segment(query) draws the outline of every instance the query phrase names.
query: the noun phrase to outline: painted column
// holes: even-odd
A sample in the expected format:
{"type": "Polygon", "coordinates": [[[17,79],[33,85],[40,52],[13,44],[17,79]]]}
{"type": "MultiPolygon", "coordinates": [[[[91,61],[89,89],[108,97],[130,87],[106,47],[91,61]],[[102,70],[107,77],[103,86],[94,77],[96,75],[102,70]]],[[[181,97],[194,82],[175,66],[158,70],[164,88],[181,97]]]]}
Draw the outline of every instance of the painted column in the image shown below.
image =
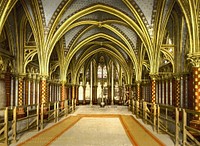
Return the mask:
{"type": "MultiPolygon", "coordinates": [[[[192,68],[193,78],[193,85],[194,89],[193,87],[194,92],[193,97],[193,102],[194,108],[193,110],[197,111],[195,112],[200,112],[200,67],[194,67],[192,68]]],[[[191,127],[196,129],[200,130],[200,116],[196,114],[195,114],[193,118],[190,122],[191,127]]]]}
{"type": "Polygon", "coordinates": [[[83,88],[83,105],[87,104],[86,103],[86,97],[85,99],[86,91],[86,85],[84,85],[83,88]]]}
{"type": "MultiPolygon", "coordinates": [[[[66,94],[65,81],[62,81],[61,84],[61,100],[64,101],[66,98],[66,94]]],[[[63,101],[61,107],[62,108],[64,108],[64,103],[63,101]]]]}
{"type": "Polygon", "coordinates": [[[141,100],[141,83],[142,82],[138,81],[136,83],[136,100],[139,101],[141,100]]]}
{"type": "Polygon", "coordinates": [[[112,65],[111,68],[112,66],[111,75],[111,105],[114,105],[114,66],[112,61],[112,65]]]}
{"type": "Polygon", "coordinates": [[[96,104],[97,104],[97,85],[94,85],[93,88],[93,103],[96,104]]]}
{"type": "Polygon", "coordinates": [[[166,78],[164,76],[163,81],[163,104],[166,104],[166,78]]]}
{"type": "Polygon", "coordinates": [[[79,86],[77,85],[75,85],[75,93],[76,105],[80,104],[79,103],[79,102],[78,99],[79,101],[78,96],[78,90],[79,86]]]}
{"type": "Polygon", "coordinates": [[[33,79],[32,82],[32,94],[33,92],[32,97],[32,103],[35,104],[36,104],[36,75],[34,73],[32,79],[33,79]]]}
{"type": "Polygon", "coordinates": [[[47,95],[47,82],[46,78],[48,77],[45,76],[41,76],[40,86],[41,92],[40,90],[41,97],[40,95],[41,99],[41,103],[45,104],[44,105],[44,113],[45,115],[47,111],[47,107],[46,103],[48,102],[47,95]]]}
{"type": "MultiPolygon", "coordinates": [[[[23,93],[24,83],[24,75],[19,75],[18,82],[18,106],[23,106],[24,105],[23,96],[24,91],[23,93]]],[[[24,109],[23,108],[19,108],[18,111],[18,115],[24,115],[25,113],[24,114],[24,109]]]]}
{"type": "Polygon", "coordinates": [[[65,100],[66,98],[66,94],[65,81],[64,81],[62,82],[61,83],[61,100],[65,100]]]}
{"type": "Polygon", "coordinates": [[[36,103],[39,103],[37,104],[41,103],[40,98],[40,78],[38,74],[36,77],[36,103]]]}
{"type": "Polygon", "coordinates": [[[151,79],[151,103],[155,104],[156,100],[156,81],[157,75],[150,75],[151,79]]]}
{"type": "Polygon", "coordinates": [[[1,87],[0,94],[0,98],[1,96],[0,101],[0,108],[2,108],[6,106],[6,96],[5,83],[5,79],[4,81],[5,77],[5,74],[4,73],[0,73],[0,89],[1,87]]]}
{"type": "Polygon", "coordinates": [[[93,71],[92,66],[92,62],[91,60],[90,67],[90,88],[91,86],[90,91],[90,105],[94,104],[92,102],[93,99],[92,98],[93,91],[92,93],[93,85],[93,71]]]}
{"type": "Polygon", "coordinates": [[[11,81],[10,94],[11,92],[10,97],[10,103],[11,109],[14,105],[14,92],[15,88],[14,83],[14,78],[12,74],[11,79],[11,81]]]}
{"type": "Polygon", "coordinates": [[[122,91],[123,87],[119,85],[119,105],[123,104],[122,103],[123,93],[122,91]]]}
{"type": "Polygon", "coordinates": [[[18,106],[18,97],[19,99],[18,92],[18,76],[15,76],[15,96],[14,94],[15,98],[15,106],[18,106]]]}
{"type": "Polygon", "coordinates": [[[175,80],[175,94],[173,95],[175,95],[174,99],[175,103],[175,107],[180,107],[180,89],[181,85],[180,82],[181,84],[180,80],[180,78],[181,80],[180,75],[176,75],[174,76],[175,80]]]}
{"type": "Polygon", "coordinates": [[[71,90],[72,88],[72,94],[71,98],[73,110],[75,110],[75,100],[76,96],[75,98],[76,94],[75,91],[76,93],[76,89],[75,85],[72,85],[71,90]]]}
{"type": "MultiPolygon", "coordinates": [[[[3,82],[5,82],[5,88],[4,86],[6,94],[4,98],[7,100],[5,102],[7,103],[4,105],[9,106],[10,106],[11,94],[10,90],[11,92],[11,73],[10,72],[6,72],[4,76],[3,82]]],[[[3,89],[2,87],[1,89],[3,89]]]]}
{"type": "MultiPolygon", "coordinates": [[[[194,91],[194,95],[192,96],[194,96],[193,100],[194,98],[193,104],[194,102],[194,110],[198,112],[200,112],[200,92],[199,88],[200,90],[199,84],[200,86],[200,77],[199,79],[200,71],[200,67],[193,67],[193,77],[194,81],[193,79],[194,91]]],[[[196,115],[196,119],[200,120],[200,117],[196,115]]]]}
{"type": "Polygon", "coordinates": [[[65,81],[65,99],[68,99],[68,87],[65,81]]]}

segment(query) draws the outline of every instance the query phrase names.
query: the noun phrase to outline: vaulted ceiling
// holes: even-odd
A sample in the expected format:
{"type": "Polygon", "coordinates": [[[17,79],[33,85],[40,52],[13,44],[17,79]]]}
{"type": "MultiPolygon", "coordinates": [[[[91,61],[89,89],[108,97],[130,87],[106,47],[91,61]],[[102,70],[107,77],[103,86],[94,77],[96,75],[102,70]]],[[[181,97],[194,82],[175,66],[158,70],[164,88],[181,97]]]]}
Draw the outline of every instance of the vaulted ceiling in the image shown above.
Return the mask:
{"type": "Polygon", "coordinates": [[[185,70],[185,65],[180,65],[181,63],[185,64],[185,60],[181,60],[189,51],[190,42],[188,41],[190,28],[189,30],[186,22],[190,22],[189,2],[186,0],[121,0],[36,0],[17,1],[17,0],[12,3],[9,14],[5,16],[6,20],[1,30],[0,48],[6,50],[10,56],[16,56],[19,54],[16,61],[17,71],[24,73],[36,70],[42,74],[51,75],[57,72],[60,78],[64,80],[69,72],[78,73],[83,65],[87,67],[90,61],[95,60],[97,64],[102,55],[109,64],[110,59],[117,65],[121,66],[129,79],[134,78],[140,81],[145,72],[152,74],[162,72],[173,73],[185,70]]]}

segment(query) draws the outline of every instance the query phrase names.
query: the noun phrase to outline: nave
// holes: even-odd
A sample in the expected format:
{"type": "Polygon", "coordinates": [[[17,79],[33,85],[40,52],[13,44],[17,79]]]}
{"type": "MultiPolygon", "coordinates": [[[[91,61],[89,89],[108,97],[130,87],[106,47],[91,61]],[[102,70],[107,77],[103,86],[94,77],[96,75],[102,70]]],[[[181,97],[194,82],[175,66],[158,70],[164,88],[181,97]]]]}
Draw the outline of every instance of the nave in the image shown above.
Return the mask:
{"type": "Polygon", "coordinates": [[[17,145],[20,146],[29,146],[33,145],[41,146],[45,145],[54,146],[90,146],[88,145],[97,146],[108,146],[112,145],[119,146],[127,146],[136,145],[140,146],[148,144],[152,146],[165,146],[163,145],[170,146],[175,144],[173,142],[168,135],[164,134],[158,134],[152,130],[151,126],[144,125],[142,121],[137,119],[132,113],[127,106],[107,106],[103,108],[96,106],[78,106],[76,111],[72,114],[68,116],[63,118],[59,123],[53,124],[51,123],[43,130],[39,132],[33,131],[23,134],[19,140],[16,144],[11,144],[11,146],[17,145]],[[129,127],[128,121],[129,122],[136,124],[129,127]],[[134,123],[129,116],[130,116],[136,120],[134,123]],[[57,132],[48,132],[51,130],[57,132]],[[133,133],[132,133],[128,130],[133,130],[133,133]],[[73,117],[74,119],[70,118],[73,117]],[[62,129],[61,126],[62,123],[62,129]]]}
{"type": "Polygon", "coordinates": [[[0,107],[2,111],[0,117],[0,142],[5,145],[14,144],[19,141],[27,130],[36,130],[40,132],[51,123],[58,123],[62,117],[74,113],[79,106],[99,106],[106,107],[115,105],[128,107],[135,117],[151,127],[155,133],[167,133],[171,138],[175,146],[181,145],[185,146],[200,145],[200,21],[200,0],[51,0],[0,0],[0,107]]]}

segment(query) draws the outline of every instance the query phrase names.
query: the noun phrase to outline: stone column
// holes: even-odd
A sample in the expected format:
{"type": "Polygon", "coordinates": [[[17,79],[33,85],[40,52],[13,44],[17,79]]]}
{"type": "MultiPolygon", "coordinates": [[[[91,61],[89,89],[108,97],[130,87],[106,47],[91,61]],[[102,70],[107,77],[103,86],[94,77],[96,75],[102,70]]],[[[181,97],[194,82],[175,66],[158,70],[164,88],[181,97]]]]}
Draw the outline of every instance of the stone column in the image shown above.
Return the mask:
{"type": "Polygon", "coordinates": [[[91,61],[90,66],[90,88],[91,86],[90,91],[90,105],[93,105],[93,101],[92,103],[93,99],[93,91],[92,93],[93,85],[93,65],[91,61]]]}
{"type": "Polygon", "coordinates": [[[15,101],[14,96],[14,92],[15,88],[14,83],[14,76],[12,74],[11,79],[11,84],[10,91],[11,95],[10,96],[11,100],[10,98],[11,102],[10,100],[10,106],[13,107],[15,103],[13,102],[15,101]]]}
{"type": "MultiPolygon", "coordinates": [[[[193,85],[194,89],[193,87],[194,92],[193,97],[193,102],[194,108],[193,110],[197,111],[195,112],[200,112],[200,97],[199,99],[200,95],[200,76],[199,78],[200,74],[200,67],[194,67],[192,68],[193,78],[193,85]]],[[[196,114],[190,122],[191,127],[195,128],[196,129],[200,130],[200,116],[196,114]]]]}
{"type": "Polygon", "coordinates": [[[32,79],[33,79],[32,82],[32,103],[35,104],[36,104],[36,75],[34,73],[32,79]]]}
{"type": "Polygon", "coordinates": [[[5,74],[1,73],[0,74],[0,89],[1,87],[0,94],[0,98],[1,96],[0,101],[0,108],[2,108],[6,106],[6,96],[5,83],[4,78],[5,80],[5,74]]]}
{"type": "Polygon", "coordinates": [[[162,90],[163,94],[163,102],[161,103],[166,104],[166,78],[164,76],[162,79],[163,86],[162,90]]]}
{"type": "Polygon", "coordinates": [[[75,110],[75,100],[76,96],[75,98],[76,94],[75,92],[76,92],[75,84],[74,86],[73,84],[71,90],[72,88],[72,94],[71,98],[73,110],[75,110]]]}
{"type": "Polygon", "coordinates": [[[107,104],[111,104],[112,99],[111,95],[112,97],[112,86],[111,85],[107,85],[107,86],[108,95],[107,104]]]}
{"type": "Polygon", "coordinates": [[[65,82],[63,82],[65,81],[61,82],[61,100],[65,100],[66,98],[66,93],[65,82]]]}
{"type": "Polygon", "coordinates": [[[75,86],[76,92],[76,98],[75,96],[76,100],[76,105],[79,105],[79,85],[77,85],[75,86]]]}
{"type": "Polygon", "coordinates": [[[174,75],[175,81],[175,94],[173,95],[175,95],[174,99],[175,103],[175,107],[180,107],[180,91],[181,83],[180,85],[181,81],[180,83],[181,76],[179,75],[174,75]]]}
{"type": "Polygon", "coordinates": [[[35,95],[36,93],[36,102],[37,104],[41,103],[40,98],[40,78],[38,74],[36,77],[36,84],[35,85],[36,91],[35,95]]]}
{"type": "Polygon", "coordinates": [[[151,79],[151,94],[152,98],[151,96],[151,101],[154,105],[156,101],[156,83],[157,75],[150,75],[151,79]]]}
{"type": "MultiPolygon", "coordinates": [[[[23,96],[24,91],[23,93],[24,85],[24,75],[19,75],[18,82],[18,106],[23,106],[24,105],[23,96]]],[[[19,108],[18,111],[18,116],[19,114],[21,118],[21,114],[22,116],[26,113],[24,113],[24,109],[23,108],[19,108]]]]}
{"type": "Polygon", "coordinates": [[[141,97],[141,82],[140,81],[136,81],[136,100],[139,101],[140,101],[141,97]]]}
{"type": "Polygon", "coordinates": [[[84,85],[83,88],[83,105],[87,104],[86,103],[86,97],[85,99],[86,91],[86,85],[84,85]]]}
{"type": "Polygon", "coordinates": [[[40,87],[41,91],[40,92],[41,96],[40,94],[41,99],[41,103],[45,104],[44,105],[44,112],[43,110],[45,116],[47,113],[47,107],[46,103],[48,102],[47,95],[47,77],[45,76],[41,76],[40,87]]]}
{"type": "Polygon", "coordinates": [[[94,85],[93,88],[93,103],[96,104],[97,104],[97,85],[94,85]]]}
{"type": "MultiPolygon", "coordinates": [[[[64,101],[66,98],[66,94],[65,81],[62,81],[61,84],[60,88],[61,86],[61,100],[64,101]]],[[[63,101],[61,107],[62,108],[64,108],[64,103],[63,101]]]]}
{"type": "Polygon", "coordinates": [[[119,85],[119,105],[123,104],[122,103],[123,93],[122,90],[123,92],[123,87],[119,85]]]}
{"type": "MultiPolygon", "coordinates": [[[[198,112],[200,112],[200,97],[199,99],[200,95],[200,91],[199,88],[200,90],[199,84],[200,86],[200,77],[199,79],[200,73],[200,67],[193,67],[193,77],[194,81],[193,79],[194,91],[194,99],[193,97],[194,101],[193,100],[194,104],[194,110],[198,112]]],[[[200,117],[195,117],[199,120],[200,120],[200,117]]]]}
{"type": "Polygon", "coordinates": [[[114,66],[112,61],[111,68],[111,105],[114,105],[114,66]]]}
{"type": "Polygon", "coordinates": [[[15,75],[15,81],[14,85],[15,83],[15,87],[14,90],[15,88],[14,94],[15,102],[15,106],[18,106],[18,77],[19,76],[15,75]]]}
{"type": "MultiPolygon", "coordinates": [[[[5,82],[5,88],[4,86],[6,93],[6,94],[4,98],[6,99],[6,106],[10,106],[11,94],[10,90],[11,92],[11,73],[10,72],[6,72],[4,76],[3,82],[5,82]]],[[[1,89],[3,89],[2,87],[1,89]]]]}

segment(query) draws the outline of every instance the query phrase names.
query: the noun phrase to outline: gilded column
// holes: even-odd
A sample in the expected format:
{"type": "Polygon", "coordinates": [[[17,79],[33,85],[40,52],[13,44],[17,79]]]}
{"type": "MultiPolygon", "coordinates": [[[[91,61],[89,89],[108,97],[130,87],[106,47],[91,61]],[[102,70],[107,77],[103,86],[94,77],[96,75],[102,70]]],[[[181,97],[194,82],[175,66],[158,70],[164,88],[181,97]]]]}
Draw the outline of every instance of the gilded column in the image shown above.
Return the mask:
{"type": "Polygon", "coordinates": [[[4,76],[4,79],[3,79],[5,83],[5,90],[6,94],[4,98],[6,98],[6,106],[10,106],[10,102],[11,98],[10,99],[11,95],[11,73],[10,72],[6,72],[4,76]]]}
{"type": "Polygon", "coordinates": [[[40,83],[41,95],[41,103],[45,103],[44,104],[48,102],[47,95],[47,83],[46,76],[42,76],[41,79],[40,83]]]}
{"type": "Polygon", "coordinates": [[[86,85],[83,85],[83,105],[87,104],[86,103],[86,99],[85,97],[86,91],[86,85]]]}
{"type": "Polygon", "coordinates": [[[76,105],[80,104],[79,103],[78,93],[80,92],[78,92],[79,86],[77,85],[75,85],[75,93],[76,105]]]}
{"type": "Polygon", "coordinates": [[[63,82],[65,81],[61,82],[61,100],[65,100],[66,98],[66,93],[65,86],[65,82],[63,82]]]}
{"type": "Polygon", "coordinates": [[[71,98],[73,110],[75,110],[75,97],[76,93],[74,92],[76,92],[76,88],[75,85],[72,85],[72,94],[71,98]]]}
{"type": "Polygon", "coordinates": [[[140,81],[136,81],[136,100],[139,101],[140,101],[141,97],[141,82],[140,81]]]}
{"type": "Polygon", "coordinates": [[[163,77],[163,104],[166,104],[166,79],[167,78],[163,77]]]}
{"type": "Polygon", "coordinates": [[[36,75],[34,73],[32,79],[33,79],[32,82],[32,103],[35,104],[36,104],[36,85],[35,87],[36,83],[36,75]]]}
{"type": "Polygon", "coordinates": [[[180,107],[180,95],[181,83],[181,79],[180,81],[181,77],[180,75],[176,75],[174,76],[175,80],[175,94],[173,95],[175,95],[174,99],[175,103],[175,107],[180,107]]]}
{"type": "MultiPolygon", "coordinates": [[[[61,100],[64,101],[66,98],[66,92],[65,88],[66,90],[65,85],[65,81],[61,82],[61,100]]],[[[61,106],[63,109],[64,107],[64,102],[63,101],[61,106]]]]}
{"type": "Polygon", "coordinates": [[[40,78],[38,74],[36,77],[36,85],[35,83],[36,93],[35,91],[36,97],[35,96],[36,99],[36,103],[39,103],[37,104],[41,103],[40,98],[40,78]]]}
{"type": "Polygon", "coordinates": [[[65,97],[67,100],[69,96],[68,93],[68,87],[69,86],[65,85],[65,97]]]}
{"type": "Polygon", "coordinates": [[[15,88],[14,83],[14,78],[12,74],[11,79],[11,89],[10,90],[11,94],[10,99],[11,97],[10,106],[13,107],[14,103],[14,99],[15,101],[14,96],[14,92],[15,88]]]}
{"type": "MultiPolygon", "coordinates": [[[[194,110],[197,112],[200,112],[200,67],[193,67],[193,85],[194,89],[193,87],[194,92],[193,99],[194,110]]],[[[199,130],[200,128],[200,116],[196,114],[195,114],[193,118],[194,119],[190,121],[190,125],[194,128],[199,130]]]]}
{"type": "Polygon", "coordinates": [[[151,96],[151,101],[154,105],[156,102],[156,83],[157,75],[150,75],[151,79],[151,94],[152,98],[151,96]]]}
{"type": "Polygon", "coordinates": [[[14,95],[15,100],[14,103],[16,107],[18,104],[18,77],[19,76],[15,75],[15,84],[14,82],[15,86],[14,95]]]}
{"type": "MultiPolygon", "coordinates": [[[[199,88],[200,90],[199,84],[200,86],[200,77],[199,79],[200,73],[200,67],[193,67],[193,77],[194,81],[193,79],[194,91],[194,110],[200,112],[200,91],[199,88]]],[[[200,117],[198,117],[198,120],[200,120],[200,117]]]]}
{"type": "MultiPolygon", "coordinates": [[[[23,106],[24,102],[23,99],[23,95],[24,81],[24,76],[22,75],[20,75],[18,79],[18,106],[23,106]]],[[[25,113],[24,114],[24,109],[23,108],[19,108],[18,111],[18,115],[24,115],[25,113]]]]}
{"type": "Polygon", "coordinates": [[[119,103],[117,104],[121,105],[123,100],[122,101],[123,97],[123,93],[122,90],[123,92],[123,87],[119,85],[119,103]]]}

